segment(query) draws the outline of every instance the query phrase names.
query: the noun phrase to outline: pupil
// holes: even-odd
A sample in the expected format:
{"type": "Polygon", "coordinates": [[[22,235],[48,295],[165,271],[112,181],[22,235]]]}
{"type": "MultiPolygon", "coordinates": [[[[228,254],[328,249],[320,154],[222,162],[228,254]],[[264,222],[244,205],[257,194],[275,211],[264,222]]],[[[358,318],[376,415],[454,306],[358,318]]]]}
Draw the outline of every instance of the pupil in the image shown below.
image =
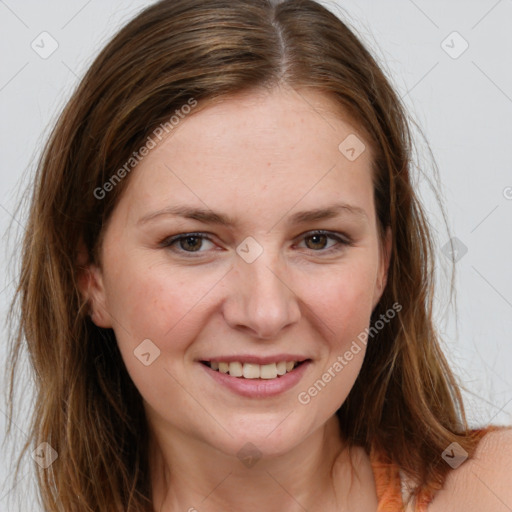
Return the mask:
{"type": "MultiPolygon", "coordinates": [[[[191,236],[182,240],[182,242],[184,242],[188,245],[189,241],[193,241],[200,242],[200,238],[196,236],[191,236]]],[[[201,246],[199,246],[196,244],[195,250],[193,246],[192,248],[194,252],[196,250],[201,246]]],[[[194,245],[193,243],[189,245],[194,245]]]]}
{"type": "MultiPolygon", "coordinates": [[[[313,235],[309,237],[309,238],[313,240],[317,240],[318,241],[319,238],[321,238],[325,239],[326,235],[318,234],[317,235],[313,235]]],[[[325,244],[321,243],[319,244],[322,246],[325,244]]],[[[317,243],[318,242],[313,242],[313,243],[317,243]]],[[[324,241],[325,243],[325,240],[324,241]]]]}

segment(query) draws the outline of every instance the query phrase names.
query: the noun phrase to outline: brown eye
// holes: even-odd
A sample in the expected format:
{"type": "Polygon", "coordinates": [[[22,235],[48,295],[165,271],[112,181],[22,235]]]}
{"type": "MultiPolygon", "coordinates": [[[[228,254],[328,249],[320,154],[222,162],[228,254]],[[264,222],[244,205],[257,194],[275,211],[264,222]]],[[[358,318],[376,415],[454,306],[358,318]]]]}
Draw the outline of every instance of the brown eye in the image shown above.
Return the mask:
{"type": "Polygon", "coordinates": [[[308,236],[304,239],[306,240],[310,240],[313,242],[310,244],[305,243],[307,244],[309,249],[318,250],[324,249],[326,244],[327,244],[328,238],[326,235],[322,234],[316,234],[308,236]]]}
{"type": "Polygon", "coordinates": [[[179,240],[178,240],[180,248],[186,251],[196,252],[201,247],[203,240],[201,237],[195,236],[188,236],[179,240]]]}
{"type": "Polygon", "coordinates": [[[158,244],[161,247],[170,248],[172,251],[183,254],[197,253],[200,254],[207,250],[201,250],[205,241],[212,243],[208,237],[201,233],[186,233],[166,238],[158,244]]]}
{"type": "Polygon", "coordinates": [[[342,234],[320,231],[313,232],[303,237],[303,239],[307,249],[322,254],[328,254],[339,251],[352,244],[352,240],[346,235],[340,236],[342,234]],[[331,246],[327,246],[329,239],[334,242],[331,246]]]}

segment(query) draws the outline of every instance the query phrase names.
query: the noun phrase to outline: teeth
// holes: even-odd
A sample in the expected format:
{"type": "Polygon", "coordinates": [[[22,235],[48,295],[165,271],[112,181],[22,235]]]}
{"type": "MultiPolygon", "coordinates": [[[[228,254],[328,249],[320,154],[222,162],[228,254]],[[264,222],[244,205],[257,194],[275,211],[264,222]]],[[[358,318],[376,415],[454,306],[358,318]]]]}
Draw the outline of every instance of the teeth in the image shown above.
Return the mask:
{"type": "Polygon", "coordinates": [[[212,369],[234,377],[242,377],[248,379],[274,379],[287,373],[293,370],[298,363],[293,361],[281,362],[273,363],[262,365],[252,363],[230,362],[214,362],[208,363],[212,369]]]}
{"type": "Polygon", "coordinates": [[[260,371],[260,378],[265,379],[272,379],[277,377],[277,372],[276,363],[270,363],[272,364],[262,365],[260,371]]]}
{"type": "Polygon", "coordinates": [[[287,366],[286,362],[280,362],[276,364],[276,370],[278,375],[283,375],[285,374],[287,370],[287,366]]]}
{"type": "Polygon", "coordinates": [[[243,367],[241,363],[237,362],[232,362],[228,364],[229,368],[229,374],[232,376],[237,377],[241,377],[243,374],[243,367]]]}
{"type": "MultiPolygon", "coordinates": [[[[251,379],[260,378],[260,365],[248,363],[244,363],[243,366],[243,377],[247,379],[251,379]]],[[[230,368],[231,366],[234,363],[230,363],[230,368]]]]}

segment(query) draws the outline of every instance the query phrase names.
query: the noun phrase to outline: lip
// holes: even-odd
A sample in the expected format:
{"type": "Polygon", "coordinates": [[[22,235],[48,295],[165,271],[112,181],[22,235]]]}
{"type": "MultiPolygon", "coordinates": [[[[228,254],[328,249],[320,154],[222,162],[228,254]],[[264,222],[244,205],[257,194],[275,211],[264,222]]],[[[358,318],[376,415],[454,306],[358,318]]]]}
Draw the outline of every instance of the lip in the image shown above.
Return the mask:
{"type": "Polygon", "coordinates": [[[301,355],[285,354],[278,354],[264,357],[247,354],[243,354],[239,355],[229,355],[216,357],[205,359],[201,359],[201,361],[214,362],[228,362],[226,363],[235,362],[239,362],[263,365],[272,363],[283,362],[299,362],[306,361],[308,358],[301,355]]]}
{"type": "MultiPolygon", "coordinates": [[[[218,383],[235,393],[242,396],[252,398],[265,398],[275,396],[285,392],[297,385],[307,370],[312,361],[309,359],[303,362],[290,372],[272,379],[247,379],[239,377],[233,377],[215,370],[200,362],[197,363],[203,368],[206,373],[218,383]]],[[[220,359],[220,361],[226,361],[226,359],[220,359]]],[[[234,359],[235,362],[241,359],[234,359]]],[[[217,361],[217,359],[212,359],[212,361],[217,361]]],[[[277,361],[274,358],[272,362],[277,361]]]]}

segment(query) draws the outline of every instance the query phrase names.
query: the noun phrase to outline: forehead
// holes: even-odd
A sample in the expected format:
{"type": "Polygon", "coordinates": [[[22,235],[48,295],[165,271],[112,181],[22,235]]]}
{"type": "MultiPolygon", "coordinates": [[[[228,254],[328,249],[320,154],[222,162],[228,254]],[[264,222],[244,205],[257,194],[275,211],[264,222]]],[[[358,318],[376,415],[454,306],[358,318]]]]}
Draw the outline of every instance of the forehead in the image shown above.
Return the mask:
{"type": "Polygon", "coordinates": [[[371,174],[371,150],[359,129],[332,99],[318,92],[287,89],[275,89],[271,91],[250,92],[223,98],[202,107],[183,117],[168,137],[163,140],[136,166],[125,194],[129,197],[133,214],[140,216],[153,210],[170,206],[177,201],[218,210],[229,206],[238,208],[238,212],[263,213],[277,209],[289,209],[299,201],[301,208],[352,199],[366,204],[373,194],[371,174]],[[345,141],[356,149],[356,158],[343,152],[347,149],[345,141]]]}

